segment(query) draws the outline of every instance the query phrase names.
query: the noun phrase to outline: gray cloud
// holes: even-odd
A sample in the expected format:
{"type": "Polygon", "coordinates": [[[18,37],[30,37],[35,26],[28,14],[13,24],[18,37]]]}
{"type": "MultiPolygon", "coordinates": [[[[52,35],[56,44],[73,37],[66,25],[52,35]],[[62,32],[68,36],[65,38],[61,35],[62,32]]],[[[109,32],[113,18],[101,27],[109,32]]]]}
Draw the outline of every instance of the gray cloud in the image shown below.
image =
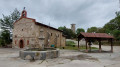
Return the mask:
{"type": "MultiPolygon", "coordinates": [[[[34,18],[39,22],[41,22],[48,25],[50,22],[50,25],[56,28],[60,26],[66,26],[70,28],[70,24],[73,23],[75,23],[77,28],[82,28],[86,29],[92,26],[94,26],[101,27],[111,19],[115,17],[115,14],[114,14],[119,8],[118,9],[119,4],[118,0],[33,0],[35,1],[31,0],[1,0],[0,5],[0,9],[1,7],[0,13],[3,14],[7,15],[16,8],[21,11],[22,11],[23,7],[26,7],[26,9],[28,13],[28,17],[34,18]]],[[[1,19],[2,17],[2,15],[0,15],[1,19]]]]}

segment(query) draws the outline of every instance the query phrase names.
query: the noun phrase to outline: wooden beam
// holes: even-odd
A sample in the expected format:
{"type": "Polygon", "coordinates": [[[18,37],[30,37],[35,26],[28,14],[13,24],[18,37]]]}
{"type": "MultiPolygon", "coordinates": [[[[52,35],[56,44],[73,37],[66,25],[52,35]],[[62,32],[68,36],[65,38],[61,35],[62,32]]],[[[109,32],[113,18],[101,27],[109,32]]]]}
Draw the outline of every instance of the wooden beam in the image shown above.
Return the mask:
{"type": "Polygon", "coordinates": [[[88,52],[87,41],[86,39],[86,52],[88,52]]]}
{"type": "Polygon", "coordinates": [[[89,45],[89,50],[91,53],[91,45],[89,45]]]}

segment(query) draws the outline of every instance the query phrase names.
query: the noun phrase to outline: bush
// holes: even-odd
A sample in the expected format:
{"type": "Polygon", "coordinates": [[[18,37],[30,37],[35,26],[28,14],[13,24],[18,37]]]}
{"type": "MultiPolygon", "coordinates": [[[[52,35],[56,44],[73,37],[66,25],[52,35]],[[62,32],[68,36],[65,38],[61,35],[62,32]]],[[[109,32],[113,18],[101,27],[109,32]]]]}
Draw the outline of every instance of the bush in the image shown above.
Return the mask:
{"type": "Polygon", "coordinates": [[[0,38],[0,47],[5,46],[5,44],[4,40],[0,38]]]}
{"type": "Polygon", "coordinates": [[[72,41],[66,41],[66,46],[71,46],[75,47],[75,43],[72,41]]]}

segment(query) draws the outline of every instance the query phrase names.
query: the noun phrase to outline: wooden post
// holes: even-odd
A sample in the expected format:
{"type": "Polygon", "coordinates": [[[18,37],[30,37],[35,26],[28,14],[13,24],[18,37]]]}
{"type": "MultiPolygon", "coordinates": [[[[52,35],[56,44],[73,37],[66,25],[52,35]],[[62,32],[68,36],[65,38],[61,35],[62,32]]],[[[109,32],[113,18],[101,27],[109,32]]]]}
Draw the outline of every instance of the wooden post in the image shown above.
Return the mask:
{"type": "Polygon", "coordinates": [[[91,47],[92,43],[91,45],[91,39],[88,44],[89,46],[89,50],[91,53],[91,47]]]}
{"type": "Polygon", "coordinates": [[[101,52],[101,39],[99,39],[99,52],[101,52]]]}
{"type": "Polygon", "coordinates": [[[78,40],[78,51],[80,49],[79,46],[79,37],[78,40]]]}
{"type": "Polygon", "coordinates": [[[113,40],[111,38],[110,42],[111,40],[111,52],[113,52],[113,40]]]}
{"type": "Polygon", "coordinates": [[[87,41],[86,39],[86,52],[88,52],[87,41]]]}
{"type": "Polygon", "coordinates": [[[89,50],[91,53],[91,45],[89,45],[89,50]]]}

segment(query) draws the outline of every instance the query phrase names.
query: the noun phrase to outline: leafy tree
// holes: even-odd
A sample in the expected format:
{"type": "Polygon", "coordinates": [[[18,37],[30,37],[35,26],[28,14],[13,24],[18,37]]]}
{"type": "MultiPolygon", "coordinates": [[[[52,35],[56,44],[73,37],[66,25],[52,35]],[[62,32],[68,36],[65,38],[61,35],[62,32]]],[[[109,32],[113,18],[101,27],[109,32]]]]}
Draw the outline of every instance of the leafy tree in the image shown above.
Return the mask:
{"type": "Polygon", "coordinates": [[[0,19],[0,24],[3,26],[1,27],[3,30],[7,30],[11,32],[12,32],[13,26],[13,22],[14,22],[18,19],[20,18],[20,12],[16,9],[12,12],[14,13],[9,14],[11,15],[5,16],[3,13],[3,19],[0,19]]]}
{"type": "Polygon", "coordinates": [[[88,28],[87,31],[87,32],[91,33],[95,32],[96,33],[98,29],[96,28],[98,27],[90,27],[92,28],[88,28]]]}
{"type": "Polygon", "coordinates": [[[115,13],[116,15],[116,17],[108,22],[108,23],[105,24],[103,28],[104,28],[106,34],[107,33],[111,33],[109,34],[114,35],[115,39],[120,40],[120,11],[115,13]]]}
{"type": "Polygon", "coordinates": [[[120,30],[115,30],[114,29],[113,34],[116,40],[120,40],[120,30]]]}
{"type": "Polygon", "coordinates": [[[59,27],[58,29],[62,31],[66,29],[65,25],[64,27],[59,27]]]}
{"type": "Polygon", "coordinates": [[[109,33],[114,34],[112,32],[115,30],[120,30],[120,12],[116,12],[116,17],[108,22],[108,23],[105,24],[103,28],[105,29],[106,33],[109,33]]]}
{"type": "Polygon", "coordinates": [[[0,40],[1,41],[0,44],[4,44],[2,45],[9,44],[11,42],[10,37],[12,36],[10,36],[12,33],[13,26],[13,22],[14,22],[20,18],[20,13],[16,8],[11,14],[7,16],[3,15],[3,17],[4,18],[0,19],[1,28],[3,32],[2,32],[0,40]]]}
{"type": "Polygon", "coordinates": [[[59,27],[58,29],[62,31],[63,31],[63,33],[66,37],[67,38],[76,38],[76,34],[70,29],[69,29],[64,26],[65,27],[59,27]]]}
{"type": "Polygon", "coordinates": [[[0,40],[0,47],[5,45],[4,41],[1,37],[0,40]]]}
{"type": "Polygon", "coordinates": [[[112,19],[111,21],[106,24],[105,24],[103,28],[105,29],[106,33],[112,33],[112,31],[116,29],[115,20],[116,19],[112,19]]]}
{"type": "Polygon", "coordinates": [[[117,17],[120,16],[120,11],[116,12],[115,13],[117,17]]]}
{"type": "Polygon", "coordinates": [[[2,47],[3,46],[5,46],[5,45],[10,43],[11,42],[10,37],[10,32],[8,30],[4,30],[1,35],[1,39],[0,39],[2,47]]]}
{"type": "Polygon", "coordinates": [[[76,30],[77,36],[81,33],[79,32],[84,32],[86,31],[82,28],[79,28],[76,30]]]}
{"type": "Polygon", "coordinates": [[[97,28],[97,33],[105,33],[105,29],[103,28],[97,28]]]}

